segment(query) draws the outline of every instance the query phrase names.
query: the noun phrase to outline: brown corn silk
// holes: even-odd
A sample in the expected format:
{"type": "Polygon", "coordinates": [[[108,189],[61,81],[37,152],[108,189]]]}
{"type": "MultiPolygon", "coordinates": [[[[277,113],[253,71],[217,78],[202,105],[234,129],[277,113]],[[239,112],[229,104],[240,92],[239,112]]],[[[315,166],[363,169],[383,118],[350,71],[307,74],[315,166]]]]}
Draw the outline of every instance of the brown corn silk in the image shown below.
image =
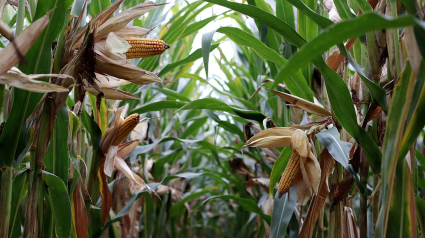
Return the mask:
{"type": "Polygon", "coordinates": [[[127,58],[128,59],[139,58],[143,58],[158,55],[163,53],[166,49],[170,48],[170,46],[163,41],[158,39],[138,38],[124,38],[131,46],[131,47],[125,54],[127,58]]]}

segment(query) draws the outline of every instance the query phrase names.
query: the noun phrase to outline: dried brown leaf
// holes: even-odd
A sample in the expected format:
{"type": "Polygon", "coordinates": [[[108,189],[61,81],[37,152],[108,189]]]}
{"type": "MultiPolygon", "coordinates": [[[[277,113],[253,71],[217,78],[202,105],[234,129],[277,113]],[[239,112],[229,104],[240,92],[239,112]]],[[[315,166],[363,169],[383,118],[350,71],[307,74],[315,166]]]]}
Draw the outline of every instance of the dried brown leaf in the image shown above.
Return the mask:
{"type": "Polygon", "coordinates": [[[96,64],[95,64],[97,72],[102,73],[122,79],[126,80],[139,85],[144,85],[156,82],[161,82],[161,79],[155,74],[151,72],[142,69],[134,65],[129,63],[125,64],[114,63],[111,59],[109,62],[96,58],[96,64]]]}
{"type": "Polygon", "coordinates": [[[108,34],[110,32],[117,31],[122,28],[126,26],[129,22],[156,8],[159,4],[152,2],[145,2],[128,9],[120,13],[109,19],[105,22],[99,26],[98,33],[96,36],[96,40],[98,40],[102,38],[108,34]]]}
{"type": "Polygon", "coordinates": [[[272,92],[284,100],[288,103],[295,105],[300,108],[308,112],[312,113],[321,117],[327,117],[332,115],[329,111],[323,108],[323,107],[316,104],[303,99],[293,95],[281,92],[274,90],[272,90],[272,92]]]}
{"type": "MultiPolygon", "coordinates": [[[[329,67],[335,71],[336,71],[341,63],[344,59],[345,57],[340,53],[339,49],[334,51],[333,52],[328,58],[327,57],[326,63],[329,67]]],[[[349,39],[345,45],[346,49],[349,51],[352,47],[357,38],[356,36],[355,38],[353,38],[349,39]]]]}
{"type": "Polygon", "coordinates": [[[268,148],[281,147],[289,146],[291,141],[291,137],[295,129],[287,127],[276,127],[274,128],[267,129],[265,130],[260,132],[247,141],[246,144],[243,148],[250,147],[268,148]]]}
{"type": "Polygon", "coordinates": [[[367,123],[372,120],[378,117],[381,112],[382,112],[382,108],[377,105],[378,104],[372,103],[367,112],[362,124],[362,128],[366,128],[367,123]]]}
{"type": "MultiPolygon", "coordinates": [[[[138,100],[140,99],[136,96],[130,93],[117,89],[110,88],[106,87],[100,87],[101,91],[103,92],[103,96],[107,99],[120,100],[138,100]]],[[[96,96],[100,93],[91,86],[86,87],[85,85],[84,89],[88,92],[96,96]]]]}
{"type": "Polygon", "coordinates": [[[82,182],[81,178],[80,178],[73,192],[72,199],[72,207],[71,207],[73,215],[73,224],[75,228],[77,237],[80,238],[88,238],[88,220],[87,213],[85,205],[85,203],[82,192],[82,182]]]}
{"type": "Polygon", "coordinates": [[[50,92],[66,92],[70,91],[66,88],[53,84],[42,81],[33,80],[37,78],[56,77],[66,77],[71,78],[70,76],[66,75],[49,74],[27,75],[20,72],[17,68],[13,68],[6,73],[0,76],[0,84],[7,84],[27,91],[43,93],[50,92]]]}
{"type": "Polygon", "coordinates": [[[100,193],[102,198],[101,211],[101,221],[103,225],[105,224],[107,219],[109,215],[109,211],[112,206],[112,195],[110,190],[109,189],[108,185],[108,181],[104,172],[104,167],[105,163],[101,163],[100,169],[98,171],[98,177],[100,184],[100,193]]]}
{"type": "Polygon", "coordinates": [[[28,51],[34,43],[37,38],[41,33],[48,23],[49,21],[49,16],[50,12],[34,22],[25,29],[22,33],[17,36],[13,42],[12,42],[1,51],[0,64],[0,75],[4,74],[8,70],[14,65],[18,63],[21,59],[28,51]]]}
{"type": "Polygon", "coordinates": [[[351,208],[347,207],[344,207],[343,227],[343,232],[344,238],[359,238],[359,236],[354,218],[353,212],[351,208]]]}

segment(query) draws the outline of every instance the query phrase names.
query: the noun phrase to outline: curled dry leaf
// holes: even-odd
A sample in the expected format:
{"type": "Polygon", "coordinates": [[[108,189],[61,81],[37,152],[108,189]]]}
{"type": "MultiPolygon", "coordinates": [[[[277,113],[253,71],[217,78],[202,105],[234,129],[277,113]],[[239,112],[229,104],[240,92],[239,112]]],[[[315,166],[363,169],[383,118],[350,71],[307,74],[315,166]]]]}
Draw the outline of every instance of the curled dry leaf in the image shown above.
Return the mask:
{"type": "Polygon", "coordinates": [[[144,2],[146,3],[139,4],[120,13],[109,19],[105,22],[101,24],[98,30],[98,34],[96,36],[96,40],[98,40],[102,38],[108,34],[110,32],[117,31],[122,28],[126,26],[129,22],[136,18],[137,18],[161,5],[153,2],[144,2]]]}
{"type": "Polygon", "coordinates": [[[300,108],[305,111],[312,113],[320,117],[325,117],[332,116],[332,115],[329,111],[325,109],[320,105],[320,106],[314,103],[308,101],[299,97],[289,94],[281,92],[274,90],[272,90],[272,92],[287,102],[296,106],[300,108]]]}
{"type": "Polygon", "coordinates": [[[331,117],[325,117],[327,118],[322,118],[316,121],[312,122],[302,125],[292,124],[291,127],[298,129],[304,130],[308,130],[312,128],[313,127],[321,125],[326,123],[330,121],[331,119],[331,117]]]}
{"type": "MultiPolygon", "coordinates": [[[[101,91],[103,92],[103,96],[107,99],[120,100],[138,100],[140,99],[136,96],[132,94],[121,90],[105,87],[100,87],[101,91]]],[[[96,96],[100,93],[91,86],[85,86],[84,89],[88,92],[96,96]]]]}
{"type": "Polygon", "coordinates": [[[291,141],[291,137],[295,130],[295,129],[287,127],[277,127],[268,129],[265,130],[260,132],[247,141],[243,148],[250,147],[268,148],[289,146],[291,141]]]}
{"type": "Polygon", "coordinates": [[[142,69],[132,64],[124,64],[114,63],[109,60],[109,62],[103,60],[96,57],[96,71],[119,78],[124,79],[136,84],[140,85],[144,85],[156,82],[161,82],[161,79],[155,74],[151,72],[142,69]]]}
{"type": "Polygon", "coordinates": [[[6,73],[0,76],[0,84],[7,84],[27,91],[43,93],[50,92],[68,92],[68,89],[60,86],[42,81],[33,80],[37,78],[56,77],[73,78],[66,75],[50,74],[27,75],[18,70],[18,69],[14,67],[6,73]]]}
{"type": "Polygon", "coordinates": [[[29,26],[20,34],[15,38],[13,42],[12,42],[1,51],[0,64],[0,75],[4,74],[8,70],[14,65],[20,61],[23,56],[24,56],[34,43],[37,38],[41,33],[48,23],[50,11],[49,13],[34,22],[29,26]]]}
{"type": "MultiPolygon", "coordinates": [[[[329,67],[335,71],[336,71],[341,63],[345,57],[340,53],[339,49],[334,50],[331,55],[327,58],[326,63],[329,67]]],[[[349,39],[345,45],[345,46],[348,51],[351,49],[355,42],[357,38],[356,36],[355,38],[353,38],[349,39]]],[[[337,10],[332,10],[335,11],[337,10]]]]}
{"type": "Polygon", "coordinates": [[[343,227],[343,231],[344,237],[349,238],[359,238],[359,236],[356,224],[353,213],[352,209],[349,207],[344,207],[343,227]]]}

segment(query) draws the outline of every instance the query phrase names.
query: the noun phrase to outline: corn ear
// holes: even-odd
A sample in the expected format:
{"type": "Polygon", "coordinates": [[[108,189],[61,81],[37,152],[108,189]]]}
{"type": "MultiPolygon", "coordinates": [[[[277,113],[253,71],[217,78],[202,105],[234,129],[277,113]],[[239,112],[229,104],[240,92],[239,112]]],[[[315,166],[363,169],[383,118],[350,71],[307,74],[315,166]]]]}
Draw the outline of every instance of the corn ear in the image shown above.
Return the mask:
{"type": "Polygon", "coordinates": [[[125,54],[127,58],[128,59],[139,58],[143,58],[158,55],[162,53],[167,49],[171,47],[163,41],[158,39],[136,38],[124,38],[131,46],[131,47],[125,54]]]}
{"type": "Polygon", "coordinates": [[[287,193],[292,185],[293,185],[295,177],[296,177],[300,170],[300,155],[295,151],[294,150],[289,161],[285,169],[278,186],[278,193],[279,193],[278,197],[280,198],[283,194],[287,193]]]}
{"type": "Polygon", "coordinates": [[[116,136],[112,144],[112,145],[117,146],[130,134],[132,130],[136,127],[140,120],[140,115],[136,114],[129,115],[126,119],[121,122],[116,136]]]}

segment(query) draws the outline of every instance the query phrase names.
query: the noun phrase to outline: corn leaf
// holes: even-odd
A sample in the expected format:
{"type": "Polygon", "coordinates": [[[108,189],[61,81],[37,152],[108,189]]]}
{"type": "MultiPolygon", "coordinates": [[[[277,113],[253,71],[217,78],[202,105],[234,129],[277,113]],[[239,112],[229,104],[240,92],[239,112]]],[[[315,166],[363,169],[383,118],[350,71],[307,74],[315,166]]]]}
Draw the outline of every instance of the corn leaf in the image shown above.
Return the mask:
{"type": "Polygon", "coordinates": [[[62,180],[58,177],[48,172],[44,171],[42,177],[47,187],[47,192],[54,220],[56,236],[59,238],[69,238],[71,228],[72,218],[71,210],[70,201],[66,187],[62,180]]]}
{"type": "Polygon", "coordinates": [[[278,198],[278,193],[276,193],[274,200],[274,204],[273,211],[271,219],[271,229],[270,238],[285,237],[286,231],[290,220],[294,211],[295,206],[297,198],[295,188],[294,186],[290,188],[289,192],[285,194],[280,198],[278,198]]]}

